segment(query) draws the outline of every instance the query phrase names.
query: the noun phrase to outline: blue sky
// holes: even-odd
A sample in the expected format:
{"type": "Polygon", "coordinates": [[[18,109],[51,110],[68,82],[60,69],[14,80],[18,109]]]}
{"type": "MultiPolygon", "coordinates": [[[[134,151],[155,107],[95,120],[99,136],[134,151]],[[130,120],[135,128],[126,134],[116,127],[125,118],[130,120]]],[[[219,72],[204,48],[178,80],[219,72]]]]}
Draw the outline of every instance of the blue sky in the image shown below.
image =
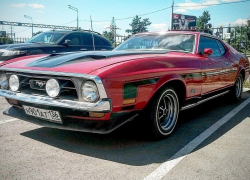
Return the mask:
{"type": "MultiPolygon", "coordinates": [[[[31,20],[24,18],[24,14],[33,17],[33,23],[55,25],[76,26],[76,12],[68,8],[68,4],[78,8],[79,14],[79,26],[83,29],[90,29],[90,22],[88,22],[91,14],[93,21],[102,21],[100,22],[94,22],[93,25],[94,30],[101,33],[107,29],[105,27],[109,26],[113,16],[116,19],[131,17],[159,10],[171,6],[173,0],[94,0],[90,1],[84,0],[64,1],[66,0],[0,0],[0,21],[25,22],[31,22],[31,20]]],[[[250,18],[250,1],[244,2],[246,0],[175,0],[175,5],[180,6],[174,8],[174,12],[182,14],[200,16],[204,10],[208,10],[211,15],[211,22],[215,27],[218,25],[228,25],[228,23],[236,23],[240,24],[250,18]],[[207,5],[224,3],[229,2],[241,2],[239,3],[209,6],[197,6],[200,5],[207,5]]],[[[143,16],[141,18],[148,18],[152,23],[148,30],[151,31],[167,30],[170,25],[170,20],[171,8],[155,13],[143,16]]],[[[126,34],[125,30],[130,28],[129,24],[133,20],[132,19],[120,20],[116,20],[116,25],[121,29],[116,32],[122,35],[126,34]]],[[[31,37],[31,28],[25,27],[14,27],[14,32],[16,33],[16,37],[31,37]]],[[[10,26],[1,26],[0,30],[4,30],[10,32],[10,26]]],[[[50,29],[44,29],[34,28],[34,33],[40,30],[45,31],[50,29]]]]}

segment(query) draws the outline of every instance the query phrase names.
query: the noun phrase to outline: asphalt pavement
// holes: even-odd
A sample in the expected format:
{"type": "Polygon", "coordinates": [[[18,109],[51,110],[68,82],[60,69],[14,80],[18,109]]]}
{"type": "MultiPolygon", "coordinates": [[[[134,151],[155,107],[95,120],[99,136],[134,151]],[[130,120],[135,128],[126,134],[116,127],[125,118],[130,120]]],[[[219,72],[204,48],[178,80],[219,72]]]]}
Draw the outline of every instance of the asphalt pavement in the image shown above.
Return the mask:
{"type": "MultiPolygon", "coordinates": [[[[142,125],[143,120],[139,119],[129,123],[110,134],[106,135],[101,135],[52,129],[43,127],[0,114],[0,179],[86,179],[90,180],[95,179],[117,179],[121,180],[126,179],[190,179],[194,180],[203,179],[250,179],[250,120],[249,116],[250,112],[250,92],[245,92],[241,101],[237,103],[232,103],[227,97],[221,97],[189,110],[183,111],[180,114],[179,120],[176,131],[168,138],[158,141],[154,141],[149,138],[142,125]]],[[[0,98],[0,111],[5,110],[9,106],[4,98],[0,98]]]]}

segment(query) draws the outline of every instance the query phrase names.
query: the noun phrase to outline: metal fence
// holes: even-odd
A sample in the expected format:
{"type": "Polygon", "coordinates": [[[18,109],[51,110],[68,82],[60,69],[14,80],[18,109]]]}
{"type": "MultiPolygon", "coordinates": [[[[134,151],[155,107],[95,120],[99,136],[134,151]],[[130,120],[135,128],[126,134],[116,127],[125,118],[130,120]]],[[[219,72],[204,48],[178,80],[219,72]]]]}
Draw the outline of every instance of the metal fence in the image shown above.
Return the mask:
{"type": "Polygon", "coordinates": [[[24,38],[26,37],[21,38],[20,36],[20,38],[16,37],[15,38],[5,37],[0,37],[0,43],[3,44],[15,44],[22,43],[26,42],[29,38],[24,38]]]}
{"type": "Polygon", "coordinates": [[[250,36],[250,27],[245,25],[238,25],[230,26],[230,23],[229,26],[225,27],[223,27],[211,28],[212,34],[225,41],[239,51],[245,54],[245,55],[250,54],[250,40],[249,42],[250,36]]]}

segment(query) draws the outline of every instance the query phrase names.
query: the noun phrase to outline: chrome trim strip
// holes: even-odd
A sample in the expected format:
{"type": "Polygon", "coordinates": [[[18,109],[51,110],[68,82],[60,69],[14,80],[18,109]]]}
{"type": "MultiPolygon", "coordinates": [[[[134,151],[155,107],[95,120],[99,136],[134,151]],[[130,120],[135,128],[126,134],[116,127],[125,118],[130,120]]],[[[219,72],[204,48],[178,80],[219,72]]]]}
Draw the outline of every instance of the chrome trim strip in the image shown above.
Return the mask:
{"type": "Polygon", "coordinates": [[[56,99],[49,97],[40,96],[36,95],[30,95],[17,92],[10,91],[8,90],[4,90],[0,89],[0,96],[4,96],[2,97],[13,99],[24,102],[37,104],[42,105],[54,106],[57,107],[66,108],[78,110],[82,110],[94,112],[110,112],[111,110],[111,103],[109,99],[104,99],[99,101],[95,103],[91,103],[85,102],[75,101],[60,99],[56,99]]]}
{"type": "Polygon", "coordinates": [[[33,70],[27,69],[9,68],[0,67],[0,70],[4,71],[17,72],[28,73],[28,74],[32,73],[35,74],[52,75],[59,76],[74,77],[83,78],[91,80],[93,80],[96,84],[98,88],[100,97],[101,99],[106,98],[107,98],[107,95],[105,89],[101,80],[98,76],[90,75],[86,74],[74,73],[69,73],[61,72],[49,71],[33,70]]]}
{"type": "Polygon", "coordinates": [[[230,92],[229,91],[229,90],[226,91],[221,93],[208,98],[202,100],[197,102],[197,103],[192,104],[182,107],[181,110],[186,110],[199,105],[205,102],[215,98],[223,95],[230,92]]]}

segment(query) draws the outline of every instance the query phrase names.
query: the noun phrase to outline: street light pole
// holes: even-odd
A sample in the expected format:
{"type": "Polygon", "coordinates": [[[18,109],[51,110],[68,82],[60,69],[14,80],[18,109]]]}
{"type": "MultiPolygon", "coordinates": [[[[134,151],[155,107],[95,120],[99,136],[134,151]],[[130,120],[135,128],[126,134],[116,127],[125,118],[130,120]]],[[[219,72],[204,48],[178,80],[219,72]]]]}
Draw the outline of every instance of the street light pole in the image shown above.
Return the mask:
{"type": "Polygon", "coordinates": [[[173,14],[174,4],[174,0],[173,0],[172,5],[172,10],[171,23],[171,31],[173,31],[173,14]]]}
{"type": "Polygon", "coordinates": [[[32,22],[32,36],[30,37],[33,37],[33,21],[32,17],[25,15],[24,16],[24,17],[30,19],[32,22]]]}
{"type": "Polygon", "coordinates": [[[77,30],[78,28],[78,9],[77,8],[70,5],[68,5],[68,9],[69,8],[77,12],[77,30]]]}

